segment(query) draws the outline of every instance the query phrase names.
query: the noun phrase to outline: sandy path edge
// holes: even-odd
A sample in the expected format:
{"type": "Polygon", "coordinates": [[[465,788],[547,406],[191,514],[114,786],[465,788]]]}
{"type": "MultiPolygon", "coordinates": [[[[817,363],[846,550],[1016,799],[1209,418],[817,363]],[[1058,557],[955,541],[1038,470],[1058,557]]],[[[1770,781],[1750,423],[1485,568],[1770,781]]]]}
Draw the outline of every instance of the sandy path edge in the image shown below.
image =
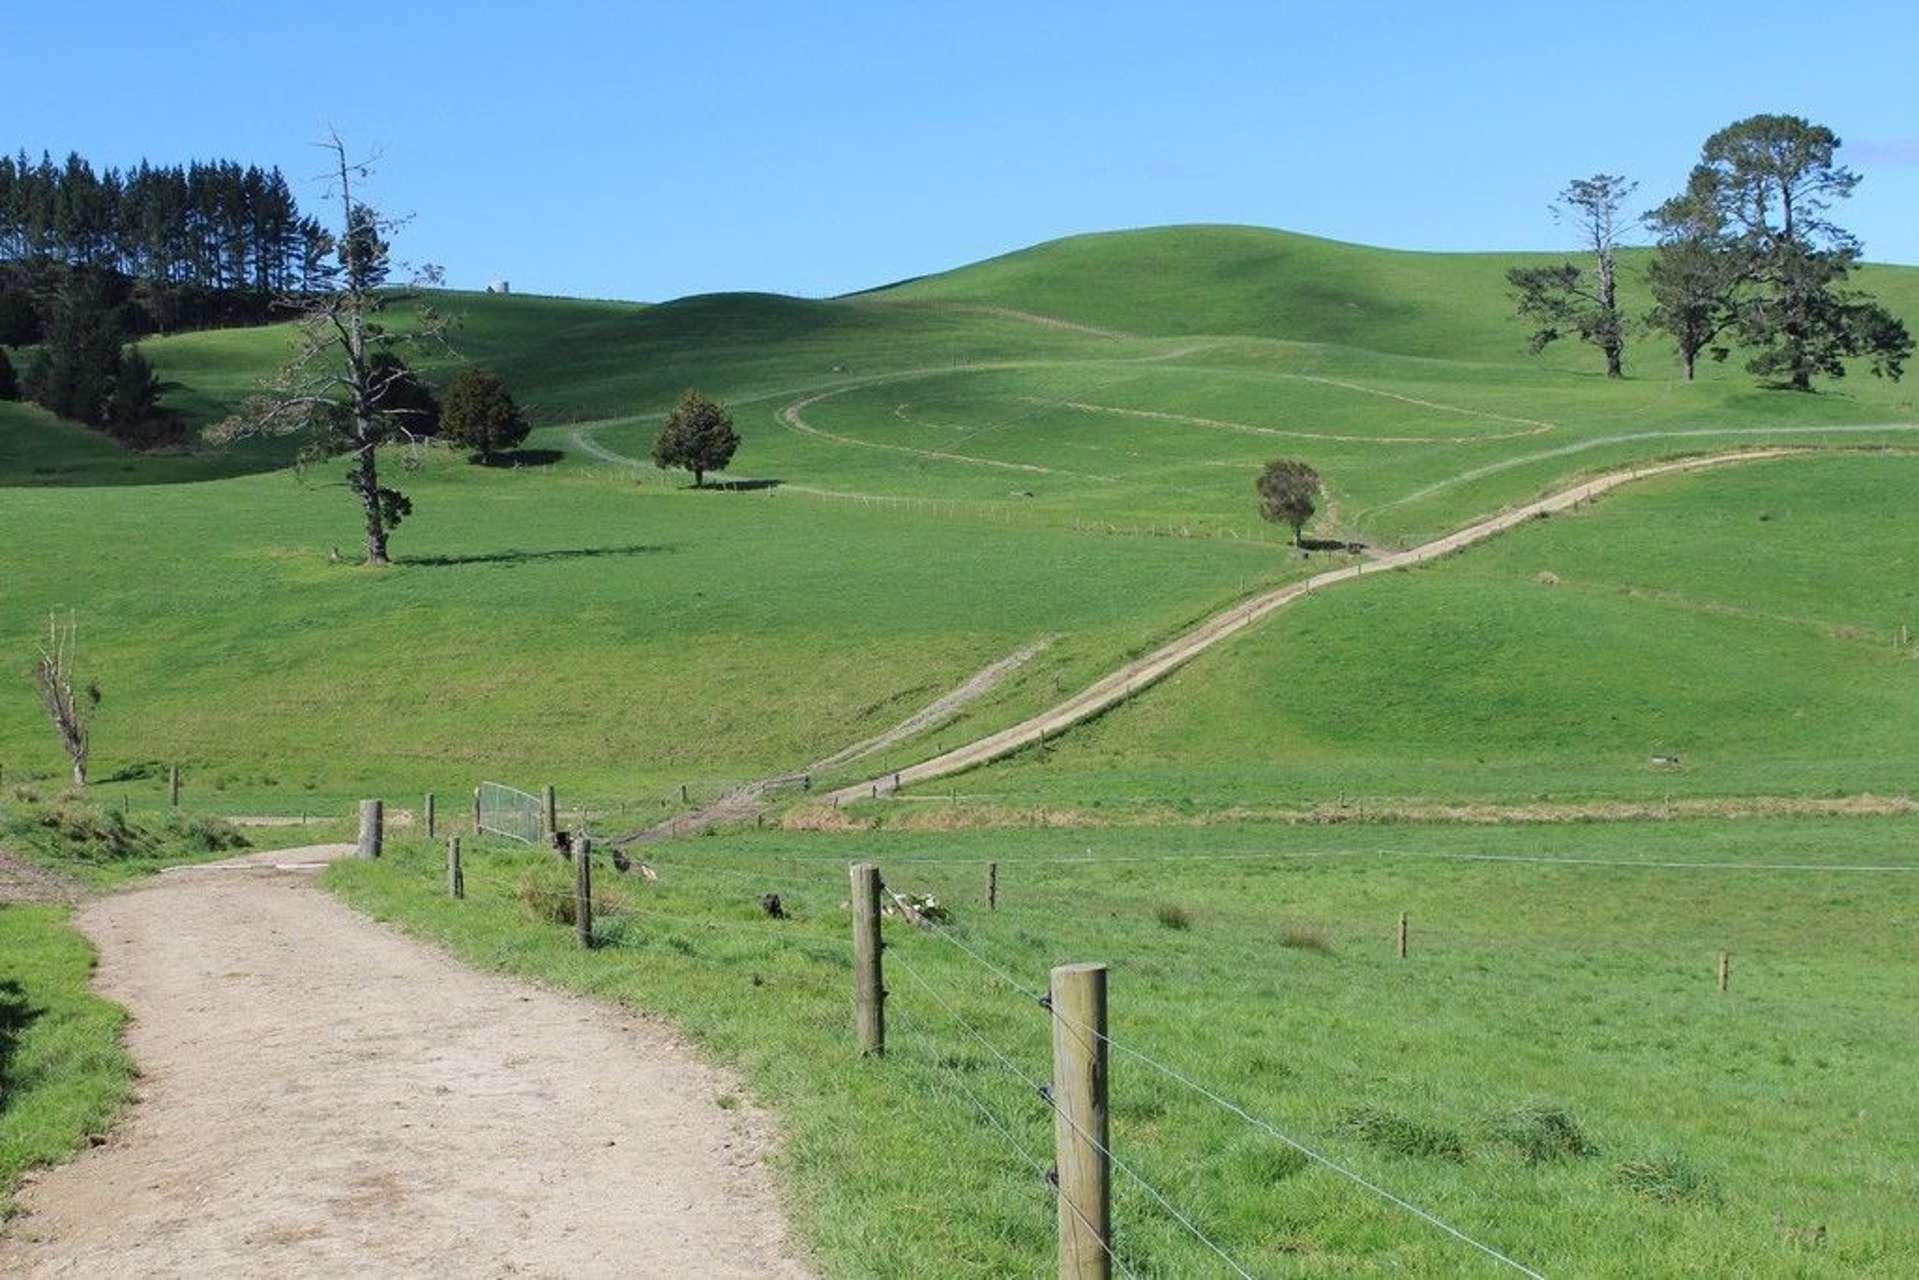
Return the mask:
{"type": "Polygon", "coordinates": [[[25,1212],[0,1235],[0,1275],[585,1275],[806,1276],[810,1270],[790,1235],[765,1158],[773,1146],[768,1117],[743,1104],[723,1110],[715,1100],[740,1090],[732,1076],[702,1061],[663,1024],[596,1002],[467,968],[441,951],[358,914],[312,884],[312,865],[347,851],[341,845],[277,851],[155,879],[86,904],[75,920],[100,951],[96,988],[131,1011],[127,1042],[140,1068],[139,1096],[106,1145],[32,1178],[19,1197],[25,1212]]]}

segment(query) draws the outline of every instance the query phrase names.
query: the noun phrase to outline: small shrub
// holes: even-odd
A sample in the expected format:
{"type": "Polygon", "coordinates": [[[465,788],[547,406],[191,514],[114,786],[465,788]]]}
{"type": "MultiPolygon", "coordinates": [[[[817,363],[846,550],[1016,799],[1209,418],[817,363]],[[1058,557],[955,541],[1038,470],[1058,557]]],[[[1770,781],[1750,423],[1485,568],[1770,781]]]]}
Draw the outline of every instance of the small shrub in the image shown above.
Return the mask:
{"type": "Polygon", "coordinates": [[[1540,1164],[1562,1159],[1584,1158],[1597,1153],[1597,1149],[1571,1112],[1554,1104],[1536,1101],[1526,1103],[1496,1118],[1491,1126],[1494,1137],[1514,1147],[1529,1164],[1540,1164]]]}
{"type": "Polygon", "coordinates": [[[1406,1156],[1432,1158],[1459,1162],[1465,1159],[1465,1144],[1462,1136],[1456,1131],[1421,1121],[1387,1108],[1363,1105],[1345,1108],[1340,1114],[1336,1127],[1375,1146],[1406,1156]]]}
{"type": "MultiPolygon", "coordinates": [[[[576,922],[574,879],[570,871],[556,863],[534,863],[524,870],[516,886],[515,896],[528,916],[537,922],[572,927],[576,922]]],[[[592,895],[594,916],[613,915],[625,909],[624,898],[614,888],[601,886],[596,877],[592,895]]]]}
{"type": "Polygon", "coordinates": [[[202,851],[215,852],[250,848],[250,842],[241,830],[224,820],[214,817],[190,817],[176,813],[169,815],[162,830],[171,840],[184,845],[196,852],[202,851]]]}
{"type": "Polygon", "coordinates": [[[1615,1181],[1625,1189],[1658,1202],[1670,1204],[1697,1201],[1711,1201],[1717,1198],[1717,1184],[1680,1155],[1661,1154],[1621,1162],[1613,1168],[1615,1181]]]}
{"type": "Polygon", "coordinates": [[[1281,928],[1277,944],[1284,948],[1310,951],[1324,955],[1330,955],[1333,949],[1330,941],[1320,930],[1300,925],[1292,925],[1281,928]]]}
{"type": "Polygon", "coordinates": [[[1155,908],[1155,917],[1160,925],[1171,930],[1182,931],[1190,929],[1194,922],[1194,914],[1190,909],[1182,905],[1173,903],[1162,903],[1155,908]]]}

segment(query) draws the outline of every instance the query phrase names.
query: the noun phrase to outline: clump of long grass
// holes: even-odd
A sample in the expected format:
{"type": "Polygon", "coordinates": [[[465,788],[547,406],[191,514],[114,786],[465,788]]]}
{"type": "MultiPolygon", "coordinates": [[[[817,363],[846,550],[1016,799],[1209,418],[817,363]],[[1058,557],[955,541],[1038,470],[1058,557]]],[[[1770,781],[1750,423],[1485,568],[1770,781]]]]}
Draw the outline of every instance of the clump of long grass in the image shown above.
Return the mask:
{"type": "Polygon", "coordinates": [[[1333,949],[1330,939],[1321,931],[1310,926],[1295,924],[1282,927],[1278,937],[1278,945],[1284,948],[1308,951],[1329,956],[1333,949]]]}
{"type": "MultiPolygon", "coordinates": [[[[515,896],[525,913],[535,922],[572,927],[577,919],[574,877],[570,868],[556,863],[535,863],[525,868],[516,885],[515,896]]],[[[615,888],[603,885],[596,876],[592,892],[593,916],[611,915],[621,912],[625,906],[624,896],[615,888]]]]}
{"type": "Polygon", "coordinates": [[[1193,911],[1184,905],[1176,903],[1160,903],[1155,907],[1154,916],[1158,923],[1165,928],[1177,931],[1183,931],[1191,928],[1195,919],[1193,911]]]}
{"type": "Polygon", "coordinates": [[[1614,1180],[1627,1190],[1662,1203],[1677,1203],[1715,1200],[1718,1194],[1717,1182],[1682,1156],[1668,1152],[1622,1161],[1613,1167],[1614,1180]]]}
{"type": "Polygon", "coordinates": [[[1420,1120],[1389,1108],[1371,1105],[1357,1105],[1342,1109],[1337,1122],[1337,1128],[1373,1145],[1405,1156],[1442,1159],[1455,1162],[1463,1161],[1466,1153],[1465,1140],[1458,1131],[1420,1120]]]}
{"type": "Polygon", "coordinates": [[[1598,1149],[1571,1112],[1555,1103],[1535,1100],[1525,1103],[1495,1118],[1490,1127],[1494,1138],[1513,1147],[1528,1163],[1539,1164],[1564,1159],[1578,1159],[1596,1154],[1598,1149]]]}

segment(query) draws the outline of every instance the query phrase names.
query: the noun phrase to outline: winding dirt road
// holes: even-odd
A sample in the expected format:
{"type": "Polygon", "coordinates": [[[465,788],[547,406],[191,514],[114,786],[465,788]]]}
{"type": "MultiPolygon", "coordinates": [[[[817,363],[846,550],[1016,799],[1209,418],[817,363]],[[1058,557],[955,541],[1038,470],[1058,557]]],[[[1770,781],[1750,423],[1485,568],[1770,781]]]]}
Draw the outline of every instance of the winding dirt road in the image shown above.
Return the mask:
{"type": "Polygon", "coordinates": [[[1214,646],[1307,594],[1339,583],[1436,559],[1536,518],[1564,510],[1626,484],[1656,476],[1795,455],[1811,451],[1803,448],[1773,447],[1646,465],[1610,473],[1475,523],[1418,546],[1294,582],[1223,611],[1157,649],[1107,675],[1072,698],[1011,727],[890,774],[844,787],[820,797],[825,804],[849,803],[977,767],[1034,744],[1104,712],[1214,646]]]}
{"type": "Polygon", "coordinates": [[[76,919],[101,952],[97,988],[132,1011],[127,1042],[140,1068],[139,1102],[105,1145],[35,1179],[19,1196],[26,1211],[0,1238],[0,1276],[804,1276],[763,1161],[770,1140],[763,1116],[719,1099],[739,1089],[661,1027],[606,1006],[473,970],[354,912],[311,884],[313,870],[348,846],[318,846],[180,870],[88,904],[76,919]]]}

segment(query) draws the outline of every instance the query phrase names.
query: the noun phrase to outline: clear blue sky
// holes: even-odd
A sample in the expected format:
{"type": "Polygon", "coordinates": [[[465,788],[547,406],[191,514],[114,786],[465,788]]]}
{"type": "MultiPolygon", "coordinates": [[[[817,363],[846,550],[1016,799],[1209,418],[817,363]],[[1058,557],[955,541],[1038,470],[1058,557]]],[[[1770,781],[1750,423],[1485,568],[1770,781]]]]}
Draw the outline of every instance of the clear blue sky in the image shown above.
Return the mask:
{"type": "Polygon", "coordinates": [[[276,164],[302,180],[321,168],[309,142],[329,124],[384,156],[375,198],[417,216],[400,241],[402,256],[439,262],[459,287],[507,276],[518,290],[648,299],[739,287],[824,295],[920,274],[1072,232],[1187,221],[1247,222],[1384,245],[1431,249],[1558,247],[1545,203],[1566,178],[1606,170],[1638,177],[1647,200],[1676,189],[1708,132],[1758,110],[1803,113],[1836,129],[1866,181],[1843,214],[1876,259],[1919,263],[1919,5],[1903,0],[1815,6],[1766,0],[1743,4],[1014,4],[889,0],[801,3],[406,3],[349,10],[295,3],[62,4],[0,0],[0,147],[81,151],[99,164],[219,156],[276,164]]]}

